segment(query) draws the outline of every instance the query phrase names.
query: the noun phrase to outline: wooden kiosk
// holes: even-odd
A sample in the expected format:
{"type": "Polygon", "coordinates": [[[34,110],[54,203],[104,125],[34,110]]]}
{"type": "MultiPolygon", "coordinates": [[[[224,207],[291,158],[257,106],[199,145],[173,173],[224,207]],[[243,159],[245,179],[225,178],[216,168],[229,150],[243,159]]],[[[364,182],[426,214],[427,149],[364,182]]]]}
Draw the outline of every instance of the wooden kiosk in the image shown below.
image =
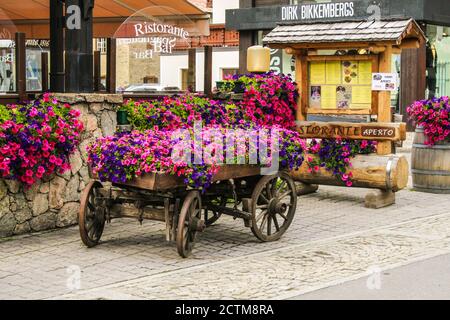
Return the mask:
{"type": "MultiPolygon", "coordinates": [[[[288,54],[296,55],[296,78],[300,95],[297,112],[298,130],[304,138],[337,138],[379,141],[377,155],[357,156],[353,162],[353,181],[355,187],[379,189],[374,192],[369,192],[366,197],[366,207],[379,208],[395,203],[395,192],[407,187],[409,166],[406,159],[393,154],[393,142],[406,140],[406,123],[392,123],[393,115],[391,109],[391,92],[398,84],[396,74],[391,73],[392,55],[400,53],[403,48],[418,48],[425,40],[425,35],[413,19],[399,19],[397,20],[331,22],[320,22],[284,25],[278,26],[264,38],[264,43],[273,48],[284,48],[288,54]],[[360,116],[361,122],[309,122],[310,116],[339,116],[337,115],[360,116]]],[[[343,182],[324,169],[314,174],[309,173],[305,163],[299,170],[292,173],[295,179],[305,184],[305,192],[317,190],[316,184],[333,185],[343,185],[343,182]]]]}

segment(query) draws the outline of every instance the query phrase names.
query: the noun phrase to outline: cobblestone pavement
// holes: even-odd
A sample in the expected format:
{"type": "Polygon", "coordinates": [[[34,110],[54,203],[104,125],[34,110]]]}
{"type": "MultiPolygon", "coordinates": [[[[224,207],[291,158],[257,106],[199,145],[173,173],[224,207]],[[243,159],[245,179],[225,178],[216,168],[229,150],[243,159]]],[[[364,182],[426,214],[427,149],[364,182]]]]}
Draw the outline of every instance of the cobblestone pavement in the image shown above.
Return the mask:
{"type": "Polygon", "coordinates": [[[378,265],[383,268],[388,268],[450,251],[448,244],[450,232],[450,195],[432,195],[405,190],[397,193],[397,203],[390,207],[377,210],[363,208],[366,190],[322,186],[317,193],[299,198],[297,214],[291,227],[281,240],[273,243],[259,243],[242,221],[225,217],[201,235],[190,259],[179,258],[174,244],[165,242],[163,223],[145,221],[142,227],[134,220],[117,220],[106,226],[101,245],[89,250],[82,245],[76,227],[49,232],[17,237],[0,241],[0,299],[16,298],[23,299],[80,298],[205,298],[285,298],[364,275],[369,266],[378,265]],[[77,270],[81,271],[81,288],[77,291],[71,291],[73,280],[77,270]]]}

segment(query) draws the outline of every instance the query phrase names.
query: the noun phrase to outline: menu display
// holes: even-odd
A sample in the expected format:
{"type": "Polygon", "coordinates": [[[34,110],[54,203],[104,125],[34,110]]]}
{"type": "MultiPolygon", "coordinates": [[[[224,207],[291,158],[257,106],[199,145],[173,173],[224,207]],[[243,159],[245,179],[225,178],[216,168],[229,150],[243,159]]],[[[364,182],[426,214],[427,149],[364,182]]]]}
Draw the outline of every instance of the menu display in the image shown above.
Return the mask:
{"type": "Polygon", "coordinates": [[[314,61],[310,62],[310,67],[309,71],[310,79],[310,108],[323,109],[370,109],[372,100],[372,61],[361,61],[341,60],[339,61],[322,61],[318,62],[314,61]]]}

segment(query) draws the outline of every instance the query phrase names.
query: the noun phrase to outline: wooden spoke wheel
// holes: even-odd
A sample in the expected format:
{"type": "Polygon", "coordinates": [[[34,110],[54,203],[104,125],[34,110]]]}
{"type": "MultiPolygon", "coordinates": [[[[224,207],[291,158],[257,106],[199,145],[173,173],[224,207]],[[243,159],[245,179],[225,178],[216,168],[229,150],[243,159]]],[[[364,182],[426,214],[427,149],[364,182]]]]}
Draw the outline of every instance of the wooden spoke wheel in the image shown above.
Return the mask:
{"type": "Polygon", "coordinates": [[[297,198],[295,186],[293,180],[287,173],[280,172],[276,174],[262,177],[255,187],[252,196],[252,204],[251,208],[252,220],[252,225],[251,229],[255,236],[260,240],[266,242],[278,240],[285,232],[290,225],[295,214],[297,202],[297,198]]]}
{"type": "Polygon", "coordinates": [[[99,197],[101,196],[99,190],[103,187],[101,183],[97,181],[91,181],[86,187],[82,194],[79,214],[78,216],[80,235],[83,243],[88,247],[92,247],[98,244],[104,229],[105,221],[105,209],[102,203],[99,203],[99,197]]]}
{"type": "MultiPolygon", "coordinates": [[[[209,210],[207,205],[206,205],[203,211],[203,216],[206,226],[207,227],[208,227],[218,220],[222,214],[221,212],[214,210],[210,209],[209,210]]],[[[226,197],[218,196],[218,197],[210,199],[207,201],[210,203],[217,206],[225,207],[227,203],[227,201],[226,197]]]]}
{"type": "Polygon", "coordinates": [[[201,232],[207,227],[203,219],[202,221],[202,208],[200,195],[198,191],[190,191],[184,200],[180,213],[178,221],[177,236],[176,240],[177,244],[177,249],[180,256],[184,258],[188,257],[193,249],[197,234],[197,232],[201,232]]]}

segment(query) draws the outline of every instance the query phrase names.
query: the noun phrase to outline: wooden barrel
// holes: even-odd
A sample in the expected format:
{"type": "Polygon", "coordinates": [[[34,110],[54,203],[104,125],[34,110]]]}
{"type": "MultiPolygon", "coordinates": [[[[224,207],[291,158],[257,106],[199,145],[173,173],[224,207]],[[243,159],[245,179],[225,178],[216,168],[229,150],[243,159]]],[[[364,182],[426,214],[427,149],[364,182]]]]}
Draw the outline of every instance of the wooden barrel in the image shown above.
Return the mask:
{"type": "Polygon", "coordinates": [[[433,193],[450,194],[450,139],[432,146],[425,145],[426,138],[423,128],[416,128],[412,151],[412,161],[411,161],[413,184],[414,189],[418,191],[433,193]]]}

